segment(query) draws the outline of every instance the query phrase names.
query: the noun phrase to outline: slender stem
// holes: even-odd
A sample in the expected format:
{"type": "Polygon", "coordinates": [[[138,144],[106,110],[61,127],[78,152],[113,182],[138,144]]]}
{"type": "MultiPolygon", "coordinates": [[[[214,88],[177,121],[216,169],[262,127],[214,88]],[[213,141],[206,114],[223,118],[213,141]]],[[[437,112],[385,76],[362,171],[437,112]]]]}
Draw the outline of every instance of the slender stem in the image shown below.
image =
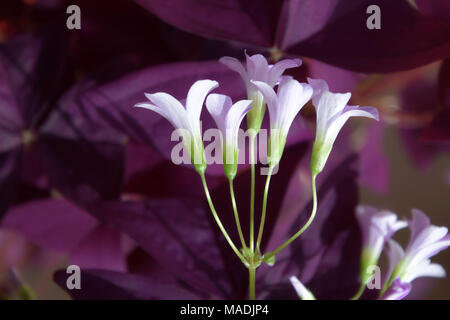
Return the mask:
{"type": "Polygon", "coordinates": [[[251,252],[254,252],[254,215],[255,193],[255,141],[256,135],[252,133],[250,135],[250,152],[251,174],[251,184],[250,207],[250,241],[249,239],[250,244],[250,248],[251,252]]]}
{"type": "Polygon", "coordinates": [[[393,280],[398,275],[395,272],[395,268],[394,271],[390,276],[387,281],[386,280],[379,294],[379,298],[381,298],[390,286],[391,285],[393,280]]]}
{"type": "Polygon", "coordinates": [[[233,181],[232,179],[229,179],[230,193],[232,204],[235,220],[239,235],[241,242],[243,248],[247,248],[245,240],[243,234],[239,218],[237,207],[236,203],[234,190],[233,181]]]}
{"type": "Polygon", "coordinates": [[[284,243],[276,249],[273,251],[267,254],[264,259],[266,261],[277,254],[302,234],[310,225],[314,219],[317,209],[317,201],[316,180],[316,175],[312,175],[312,182],[313,202],[313,206],[310,218],[308,220],[304,226],[296,233],[284,243]]]}
{"type": "Polygon", "coordinates": [[[365,290],[366,285],[365,283],[361,283],[361,285],[358,291],[355,295],[355,296],[352,297],[351,300],[357,300],[361,297],[365,290]]]}
{"type": "Polygon", "coordinates": [[[264,192],[263,201],[262,214],[258,233],[257,242],[257,248],[259,249],[261,242],[264,229],[266,215],[267,207],[267,200],[270,182],[273,170],[273,167],[271,166],[268,171],[264,192]]]}
{"type": "Polygon", "coordinates": [[[250,266],[249,268],[248,266],[249,274],[249,300],[255,300],[255,280],[256,268],[252,266],[250,266]]]}
{"type": "Polygon", "coordinates": [[[205,175],[204,174],[200,174],[205,193],[210,209],[216,222],[218,226],[222,232],[225,238],[235,253],[241,260],[246,266],[247,264],[243,256],[239,251],[229,236],[221,222],[220,218],[218,216],[213,204],[209,191],[206,181],[205,175]]]}

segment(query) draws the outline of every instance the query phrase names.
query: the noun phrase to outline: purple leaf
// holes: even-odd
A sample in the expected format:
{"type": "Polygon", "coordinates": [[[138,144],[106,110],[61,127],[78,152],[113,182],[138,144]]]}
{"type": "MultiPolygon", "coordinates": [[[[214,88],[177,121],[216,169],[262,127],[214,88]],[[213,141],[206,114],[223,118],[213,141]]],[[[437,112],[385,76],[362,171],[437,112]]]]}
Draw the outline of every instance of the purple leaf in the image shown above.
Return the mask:
{"type": "Polygon", "coordinates": [[[191,200],[168,199],[166,200],[151,200],[140,202],[109,202],[93,204],[90,207],[90,212],[103,221],[128,235],[133,239],[161,265],[179,279],[196,288],[205,295],[210,295],[224,297],[230,297],[230,280],[224,266],[223,255],[234,255],[229,247],[223,247],[223,237],[219,240],[215,232],[217,228],[213,223],[211,216],[203,205],[191,200]]]}
{"type": "Polygon", "coordinates": [[[83,268],[97,268],[105,270],[121,271],[125,271],[126,267],[123,250],[123,239],[121,234],[115,230],[99,224],[96,228],[89,233],[70,253],[70,262],[83,268]]]}
{"type": "Polygon", "coordinates": [[[52,200],[50,199],[37,201],[17,206],[10,210],[5,216],[2,222],[3,227],[17,231],[23,234],[30,240],[40,246],[51,249],[56,251],[65,252],[71,251],[77,244],[93,230],[97,224],[96,220],[75,206],[63,200],[52,200]]]}
{"type": "MultiPolygon", "coordinates": [[[[289,12],[293,20],[292,25],[297,21],[310,21],[310,15],[314,13],[315,17],[323,12],[330,12],[329,16],[325,16],[326,20],[321,29],[307,37],[288,41],[289,45],[281,48],[289,53],[308,56],[347,69],[364,72],[388,72],[404,70],[420,66],[450,55],[450,26],[434,19],[423,15],[415,9],[406,1],[373,0],[353,1],[345,1],[327,0],[326,3],[309,0],[285,1],[285,5],[294,6],[289,12]],[[369,30],[365,24],[367,18],[366,9],[371,5],[379,5],[381,12],[381,30],[369,30]],[[315,6],[306,10],[302,7],[315,6]],[[294,12],[299,12],[295,16],[294,12]]],[[[312,25],[313,30],[317,25],[312,25]]]]}
{"type": "Polygon", "coordinates": [[[450,52],[450,25],[418,11],[407,1],[375,0],[348,1],[342,0],[286,0],[282,2],[270,1],[254,1],[250,3],[243,1],[192,0],[174,1],[150,0],[135,0],[140,4],[165,21],[183,30],[205,36],[241,42],[250,47],[257,45],[267,48],[279,48],[284,54],[310,57],[346,69],[362,72],[391,72],[414,68],[448,56],[450,52]],[[370,5],[378,5],[381,10],[381,29],[371,30],[366,27],[366,21],[370,16],[365,12],[370,5]]]}
{"type": "MultiPolygon", "coordinates": [[[[68,292],[75,300],[125,300],[148,299],[168,299],[172,300],[185,299],[198,299],[198,297],[178,284],[171,282],[167,283],[157,278],[153,278],[111,271],[86,269],[88,270],[82,270],[81,281],[81,290],[68,290],[68,292]]],[[[69,275],[63,269],[54,273],[54,280],[65,290],[67,290],[66,282],[69,275]]]]}
{"type": "MultiPolygon", "coordinates": [[[[67,55],[67,44],[70,38],[64,31],[53,30],[51,25],[32,34],[25,34],[11,39],[0,47],[0,97],[5,104],[0,113],[0,132],[2,136],[0,147],[1,168],[0,183],[1,188],[9,191],[2,194],[1,211],[13,203],[16,197],[17,186],[21,181],[19,174],[23,174],[24,180],[40,188],[54,187],[68,196],[88,200],[99,196],[107,198],[115,198],[120,188],[124,147],[122,141],[116,139],[116,146],[105,143],[105,140],[95,140],[93,131],[83,131],[86,127],[79,124],[79,128],[75,128],[71,120],[62,116],[54,116],[51,112],[59,104],[55,103],[61,90],[64,68],[67,55]],[[70,142],[67,137],[73,138],[70,142]],[[51,179],[47,179],[48,174],[51,179]],[[27,166],[23,167],[24,162],[27,166]]],[[[66,104],[69,98],[76,99],[78,91],[85,88],[91,81],[87,80],[76,87],[60,101],[60,105],[66,104]]],[[[110,138],[111,134],[102,133],[110,138]]]]}
{"type": "Polygon", "coordinates": [[[416,3],[419,10],[425,15],[438,18],[445,22],[450,23],[450,3],[445,0],[415,0],[415,4],[416,3]]]}
{"type": "Polygon", "coordinates": [[[443,61],[443,62],[440,69],[438,81],[439,83],[438,94],[439,92],[439,100],[440,102],[445,108],[450,109],[450,59],[447,59],[443,61]]]}
{"type": "Polygon", "coordinates": [[[7,212],[1,223],[3,228],[18,232],[40,247],[69,255],[71,261],[82,267],[102,268],[112,270],[124,270],[125,266],[124,253],[121,247],[122,237],[118,232],[102,225],[87,212],[64,200],[49,199],[29,202],[13,208],[7,212]]]}
{"type": "Polygon", "coordinates": [[[308,67],[308,77],[315,79],[322,79],[326,81],[329,87],[330,91],[335,92],[352,92],[360,81],[366,77],[364,74],[359,73],[351,72],[347,70],[332,66],[322,62],[315,60],[310,60],[307,65],[308,67]]]}
{"type": "Polygon", "coordinates": [[[232,0],[227,1],[213,0],[204,1],[194,0],[184,0],[180,1],[168,0],[137,0],[135,1],[167,22],[183,30],[213,38],[232,40],[248,43],[261,46],[270,47],[274,42],[275,32],[278,21],[278,15],[280,11],[280,2],[271,0],[267,1],[259,0],[254,1],[232,0]]]}
{"type": "Polygon", "coordinates": [[[426,79],[420,79],[409,84],[402,90],[401,97],[401,108],[411,114],[411,119],[415,120],[410,127],[400,128],[399,132],[407,151],[410,155],[411,159],[417,167],[424,169],[428,167],[436,155],[441,151],[441,147],[430,142],[439,138],[439,135],[447,136],[445,127],[446,117],[439,116],[439,104],[437,83],[426,79]],[[432,124],[432,120],[433,112],[438,114],[435,124],[432,124]],[[431,124],[436,129],[427,128],[431,124]],[[421,138],[425,135],[428,135],[428,137],[421,138]]]}
{"type": "MultiPolygon", "coordinates": [[[[148,68],[103,86],[88,88],[79,96],[75,99],[69,99],[65,109],[65,117],[75,122],[80,121],[86,127],[96,128],[100,127],[105,129],[100,133],[109,132],[101,138],[106,139],[110,136],[120,137],[124,140],[130,139],[160,151],[166,159],[170,159],[171,149],[177,142],[169,141],[173,130],[171,124],[157,114],[146,110],[142,110],[132,107],[137,103],[145,100],[144,93],[167,92],[179,99],[184,99],[192,82],[202,79],[212,79],[220,82],[220,87],[214,92],[225,93],[236,99],[245,97],[245,88],[242,84],[238,74],[228,69],[217,61],[205,62],[177,63],[148,68]]],[[[204,131],[214,125],[211,117],[204,112],[202,119],[202,127],[204,131]]],[[[207,172],[223,172],[222,168],[214,165],[209,168],[207,172]]]]}
{"type": "Polygon", "coordinates": [[[383,149],[383,138],[384,126],[380,123],[375,123],[370,126],[367,133],[365,144],[359,153],[360,155],[360,183],[364,186],[368,187],[379,193],[385,194],[389,191],[390,185],[390,163],[383,149]]]}
{"type": "Polygon", "coordinates": [[[18,192],[21,175],[20,167],[17,164],[21,162],[23,157],[22,150],[17,148],[9,152],[0,153],[0,190],[3,190],[0,194],[0,218],[7,209],[11,205],[17,200],[18,196],[18,192]]]}
{"type": "Polygon", "coordinates": [[[63,74],[63,69],[68,56],[68,45],[70,37],[65,28],[56,28],[50,26],[32,34],[25,34],[12,38],[4,45],[0,47],[0,63],[3,67],[5,74],[7,80],[15,103],[19,109],[25,126],[27,127],[36,125],[51,107],[62,80],[63,74]]]}

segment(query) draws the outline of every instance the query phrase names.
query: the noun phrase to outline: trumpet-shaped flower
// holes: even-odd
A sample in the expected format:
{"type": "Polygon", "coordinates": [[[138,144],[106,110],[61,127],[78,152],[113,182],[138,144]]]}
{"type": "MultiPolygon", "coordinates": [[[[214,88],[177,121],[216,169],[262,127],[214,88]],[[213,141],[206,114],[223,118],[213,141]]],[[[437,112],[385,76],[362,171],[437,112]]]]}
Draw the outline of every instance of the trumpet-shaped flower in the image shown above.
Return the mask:
{"type": "Polygon", "coordinates": [[[204,101],[209,92],[218,86],[218,82],[210,80],[199,80],[193,84],[189,90],[186,100],[185,108],[182,103],[169,94],[162,92],[151,94],[144,94],[151,103],[145,102],[136,104],[135,107],[139,107],[151,110],[158,113],[169,121],[175,129],[179,130],[181,134],[185,148],[188,152],[195,169],[201,174],[206,170],[206,163],[202,138],[200,121],[200,117],[204,101]]]}
{"type": "Polygon", "coordinates": [[[283,77],[278,86],[277,93],[275,93],[274,89],[266,83],[258,81],[251,81],[260,91],[267,102],[270,118],[270,128],[269,151],[268,158],[270,167],[276,166],[280,161],[284,148],[289,129],[295,117],[304,105],[306,104],[313,94],[313,90],[311,86],[307,84],[298,82],[290,77],[283,77]]]}
{"type": "Polygon", "coordinates": [[[431,262],[429,258],[450,246],[450,239],[447,228],[431,225],[429,218],[424,213],[417,209],[413,209],[412,214],[412,220],[408,221],[411,232],[411,236],[409,244],[405,251],[395,240],[389,239],[388,254],[389,267],[387,274],[387,282],[384,286],[388,289],[382,297],[387,299],[389,292],[393,291],[398,293],[402,287],[405,291],[405,295],[409,293],[408,286],[413,280],[419,277],[443,277],[447,274],[441,265],[431,262]]]}
{"type": "Polygon", "coordinates": [[[356,211],[357,217],[362,233],[362,239],[361,272],[361,280],[364,284],[368,279],[370,275],[368,268],[373,265],[376,265],[383,249],[385,242],[398,230],[407,226],[407,221],[398,220],[396,213],[384,210],[380,211],[373,207],[367,206],[359,206],[356,211]]]}
{"type": "Polygon", "coordinates": [[[253,108],[248,114],[248,128],[258,132],[261,126],[265,111],[265,102],[263,96],[251,81],[261,81],[273,88],[275,86],[286,69],[300,66],[302,62],[300,59],[288,59],[282,60],[273,65],[268,64],[266,59],[262,54],[257,54],[250,56],[245,53],[246,57],[246,67],[244,67],[240,61],[231,57],[222,57],[219,61],[227,66],[232,70],[238,72],[242,78],[245,84],[247,92],[247,98],[253,101],[253,108]]]}
{"type": "Polygon", "coordinates": [[[312,79],[307,80],[312,85],[314,92],[312,99],[314,105],[316,109],[317,126],[316,127],[316,138],[313,147],[311,162],[311,170],[314,175],[319,174],[323,169],[325,165],[333,146],[339,132],[350,117],[358,116],[370,118],[378,120],[378,112],[376,108],[372,107],[363,107],[347,105],[351,97],[351,93],[334,93],[330,92],[327,84],[324,80],[312,79]]]}
{"type": "Polygon", "coordinates": [[[238,157],[238,136],[240,124],[247,113],[251,108],[252,100],[242,100],[232,104],[231,98],[225,95],[219,94],[210,94],[206,101],[207,108],[217,125],[222,135],[222,149],[225,175],[230,179],[234,179],[237,171],[238,157]]]}
{"type": "Polygon", "coordinates": [[[291,276],[290,279],[289,279],[297,294],[301,300],[316,300],[314,296],[311,291],[306,288],[299,280],[297,277],[293,276],[291,276]]]}

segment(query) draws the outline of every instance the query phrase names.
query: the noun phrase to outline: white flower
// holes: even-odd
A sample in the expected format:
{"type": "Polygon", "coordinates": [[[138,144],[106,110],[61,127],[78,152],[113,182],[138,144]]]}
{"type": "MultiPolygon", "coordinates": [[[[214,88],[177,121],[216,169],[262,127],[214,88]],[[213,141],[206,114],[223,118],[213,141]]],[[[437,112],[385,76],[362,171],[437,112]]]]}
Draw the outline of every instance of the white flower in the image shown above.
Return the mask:
{"type": "Polygon", "coordinates": [[[234,179],[237,171],[238,155],[238,136],[240,124],[247,113],[251,108],[252,100],[242,100],[237,102],[233,105],[230,97],[220,94],[210,94],[206,101],[206,107],[216,123],[218,128],[221,132],[223,140],[222,147],[224,166],[224,172],[229,179],[234,179]]]}
{"type": "Polygon", "coordinates": [[[273,88],[275,86],[286,69],[300,66],[302,62],[300,59],[288,59],[282,60],[273,65],[269,65],[265,57],[259,53],[249,57],[246,52],[246,69],[239,60],[231,57],[222,57],[219,61],[227,66],[232,70],[238,72],[241,76],[245,84],[247,92],[247,98],[253,101],[253,108],[248,115],[248,129],[254,129],[257,133],[261,126],[265,111],[265,103],[263,97],[257,88],[253,85],[251,81],[261,81],[273,88]]]}
{"type": "Polygon", "coordinates": [[[158,113],[165,118],[172,124],[174,128],[180,130],[185,147],[190,156],[195,169],[200,173],[204,172],[206,167],[200,122],[200,117],[204,101],[209,92],[218,86],[217,81],[207,80],[199,80],[193,84],[189,90],[186,100],[186,108],[179,101],[169,94],[162,92],[151,94],[144,94],[151,103],[145,102],[136,104],[135,107],[139,107],[151,110],[158,113]]]}
{"type": "Polygon", "coordinates": [[[369,206],[357,206],[356,215],[361,228],[363,244],[362,242],[361,269],[361,279],[364,284],[367,281],[370,275],[368,268],[373,265],[376,265],[383,249],[385,242],[390,239],[395,232],[407,226],[408,225],[406,221],[398,220],[397,215],[392,212],[384,210],[380,211],[373,207],[369,206]]]}
{"type": "Polygon", "coordinates": [[[349,106],[347,104],[351,97],[351,93],[333,93],[329,91],[327,83],[324,80],[308,79],[308,82],[312,85],[314,92],[312,99],[314,105],[316,109],[316,138],[314,143],[311,161],[311,171],[315,176],[322,171],[328,158],[338,134],[344,125],[350,117],[358,116],[370,118],[378,120],[378,112],[376,108],[372,107],[349,106]]]}
{"type": "Polygon", "coordinates": [[[283,77],[278,86],[277,93],[266,83],[258,81],[251,81],[260,91],[267,102],[270,119],[269,161],[269,166],[274,166],[278,164],[281,158],[284,148],[289,130],[295,117],[301,109],[310,99],[313,93],[312,87],[307,84],[298,82],[290,77],[283,77]]]}

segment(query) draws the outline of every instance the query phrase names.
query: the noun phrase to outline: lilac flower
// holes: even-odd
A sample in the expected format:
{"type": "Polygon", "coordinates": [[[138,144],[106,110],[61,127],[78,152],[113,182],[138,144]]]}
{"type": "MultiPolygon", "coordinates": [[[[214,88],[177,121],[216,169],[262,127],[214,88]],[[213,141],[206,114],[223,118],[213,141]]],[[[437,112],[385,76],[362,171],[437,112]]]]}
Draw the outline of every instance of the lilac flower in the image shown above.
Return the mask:
{"type": "Polygon", "coordinates": [[[379,118],[377,109],[372,107],[367,107],[351,106],[347,105],[351,97],[351,93],[334,93],[330,92],[327,84],[324,80],[312,79],[308,79],[314,90],[314,94],[312,98],[316,111],[317,122],[316,135],[316,139],[314,143],[311,161],[311,171],[316,175],[322,171],[325,165],[333,146],[339,132],[343,126],[350,117],[359,116],[366,117],[378,120],[379,118]]]}
{"type": "Polygon", "coordinates": [[[260,91],[267,102],[270,118],[270,122],[269,159],[269,165],[274,166],[278,164],[281,158],[284,148],[289,129],[296,115],[312,96],[313,90],[311,86],[307,84],[298,82],[290,77],[284,77],[278,86],[277,94],[267,83],[259,81],[251,81],[260,91]]]}
{"type": "Polygon", "coordinates": [[[240,124],[247,113],[251,108],[252,100],[243,100],[236,102],[233,106],[231,98],[225,95],[217,94],[210,94],[206,101],[206,105],[209,112],[213,118],[222,134],[223,141],[222,146],[223,153],[224,169],[226,176],[230,179],[234,179],[237,171],[238,155],[238,135],[240,124]]]}
{"type": "Polygon", "coordinates": [[[405,251],[395,240],[389,240],[388,255],[389,266],[387,274],[387,281],[384,286],[382,293],[384,298],[389,297],[390,292],[395,291],[398,293],[402,287],[404,295],[398,295],[403,297],[409,293],[408,284],[418,277],[444,277],[446,274],[442,266],[431,262],[429,258],[450,246],[450,238],[447,234],[449,230],[445,227],[432,226],[429,219],[421,210],[412,209],[412,220],[408,222],[411,230],[411,238],[408,246],[405,251]]]}
{"type": "Polygon", "coordinates": [[[297,277],[293,276],[292,275],[289,279],[295,290],[300,299],[305,300],[316,300],[314,296],[311,291],[306,288],[299,280],[297,277]]]}
{"type": "Polygon", "coordinates": [[[360,225],[363,239],[361,259],[361,282],[365,283],[370,275],[367,271],[369,266],[376,265],[380,256],[385,243],[398,230],[407,226],[407,222],[405,221],[398,220],[396,214],[392,212],[384,210],[380,211],[373,207],[367,206],[359,206],[356,211],[356,215],[360,225]]]}
{"type": "Polygon", "coordinates": [[[204,100],[211,90],[218,87],[218,82],[210,80],[199,80],[192,85],[188,93],[186,100],[186,108],[179,101],[169,94],[162,92],[151,94],[146,93],[145,96],[149,99],[151,103],[139,103],[134,106],[151,110],[156,112],[168,120],[172,124],[174,128],[180,130],[185,147],[190,156],[195,169],[200,173],[204,172],[206,168],[206,164],[200,124],[200,117],[204,100]]]}
{"type": "Polygon", "coordinates": [[[239,60],[231,57],[222,57],[219,61],[240,74],[245,84],[247,92],[248,99],[254,101],[253,108],[248,115],[248,129],[254,129],[257,133],[261,126],[265,111],[265,102],[263,96],[251,81],[260,81],[265,83],[272,88],[276,85],[279,79],[286,69],[300,66],[302,62],[300,59],[288,59],[282,60],[273,65],[269,65],[265,57],[259,53],[249,57],[246,52],[246,69],[239,60]]]}

